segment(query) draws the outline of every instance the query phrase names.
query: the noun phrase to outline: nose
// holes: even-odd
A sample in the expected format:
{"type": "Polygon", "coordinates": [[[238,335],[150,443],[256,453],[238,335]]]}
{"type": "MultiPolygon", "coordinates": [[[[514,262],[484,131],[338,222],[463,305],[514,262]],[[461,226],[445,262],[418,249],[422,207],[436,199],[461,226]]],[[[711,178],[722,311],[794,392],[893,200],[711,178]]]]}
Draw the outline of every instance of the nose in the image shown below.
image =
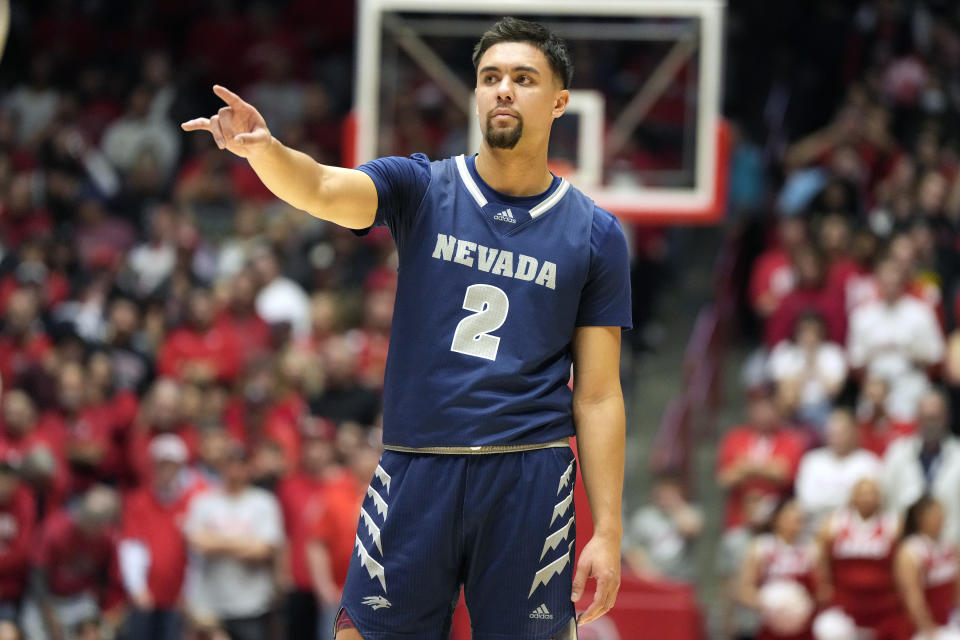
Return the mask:
{"type": "Polygon", "coordinates": [[[497,87],[497,92],[498,102],[502,102],[511,103],[513,99],[513,83],[509,75],[505,75],[501,80],[497,87]]]}

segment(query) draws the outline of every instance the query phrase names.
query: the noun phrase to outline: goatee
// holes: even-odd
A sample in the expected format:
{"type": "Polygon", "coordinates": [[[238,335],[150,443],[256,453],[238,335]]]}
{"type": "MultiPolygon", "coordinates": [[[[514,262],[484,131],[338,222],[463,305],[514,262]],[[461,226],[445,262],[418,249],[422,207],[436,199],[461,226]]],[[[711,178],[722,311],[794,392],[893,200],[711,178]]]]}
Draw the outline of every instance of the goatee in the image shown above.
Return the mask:
{"type": "Polygon", "coordinates": [[[522,137],[523,129],[522,121],[518,116],[516,126],[512,128],[496,129],[492,126],[492,117],[488,115],[485,136],[486,143],[492,148],[503,149],[513,149],[522,137]]]}

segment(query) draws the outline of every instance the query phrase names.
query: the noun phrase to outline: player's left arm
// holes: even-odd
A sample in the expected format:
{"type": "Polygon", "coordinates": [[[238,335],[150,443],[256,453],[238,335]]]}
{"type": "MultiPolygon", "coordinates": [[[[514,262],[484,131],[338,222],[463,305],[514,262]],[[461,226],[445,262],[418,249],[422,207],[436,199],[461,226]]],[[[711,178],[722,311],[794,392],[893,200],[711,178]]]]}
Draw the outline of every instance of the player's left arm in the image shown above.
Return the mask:
{"type": "Polygon", "coordinates": [[[622,496],[625,448],[625,409],[619,374],[621,331],[619,326],[584,326],[576,328],[572,342],[574,366],[573,410],[581,469],[594,523],[593,536],[581,553],[574,576],[572,598],[576,603],[583,593],[588,577],[598,580],[594,601],[580,617],[579,624],[585,624],[598,618],[613,607],[620,584],[622,524],[622,496]]]}

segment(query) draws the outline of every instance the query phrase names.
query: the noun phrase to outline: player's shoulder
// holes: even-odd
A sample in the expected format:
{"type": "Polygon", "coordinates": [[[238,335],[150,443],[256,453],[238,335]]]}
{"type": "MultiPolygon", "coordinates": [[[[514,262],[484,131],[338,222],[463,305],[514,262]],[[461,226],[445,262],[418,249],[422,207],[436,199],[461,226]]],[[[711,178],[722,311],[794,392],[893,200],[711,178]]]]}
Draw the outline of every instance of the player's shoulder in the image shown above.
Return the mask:
{"type": "Polygon", "coordinates": [[[365,173],[390,174],[429,173],[432,165],[443,161],[431,161],[426,154],[417,152],[408,156],[382,156],[359,165],[356,169],[365,173]]]}
{"type": "Polygon", "coordinates": [[[590,215],[592,215],[592,233],[595,237],[604,238],[612,236],[617,237],[617,236],[624,237],[624,231],[617,217],[612,213],[601,207],[591,200],[590,215]]]}

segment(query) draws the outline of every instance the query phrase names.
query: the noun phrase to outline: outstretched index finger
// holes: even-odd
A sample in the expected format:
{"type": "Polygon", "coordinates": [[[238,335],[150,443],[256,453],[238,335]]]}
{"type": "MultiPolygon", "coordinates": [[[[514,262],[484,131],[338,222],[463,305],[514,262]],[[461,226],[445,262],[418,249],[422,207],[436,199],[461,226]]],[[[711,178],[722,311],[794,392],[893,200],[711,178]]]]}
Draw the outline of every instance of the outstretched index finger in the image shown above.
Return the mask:
{"type": "Polygon", "coordinates": [[[243,106],[246,104],[240,97],[225,87],[218,85],[214,85],[213,88],[214,93],[230,106],[235,108],[243,106]]]}

